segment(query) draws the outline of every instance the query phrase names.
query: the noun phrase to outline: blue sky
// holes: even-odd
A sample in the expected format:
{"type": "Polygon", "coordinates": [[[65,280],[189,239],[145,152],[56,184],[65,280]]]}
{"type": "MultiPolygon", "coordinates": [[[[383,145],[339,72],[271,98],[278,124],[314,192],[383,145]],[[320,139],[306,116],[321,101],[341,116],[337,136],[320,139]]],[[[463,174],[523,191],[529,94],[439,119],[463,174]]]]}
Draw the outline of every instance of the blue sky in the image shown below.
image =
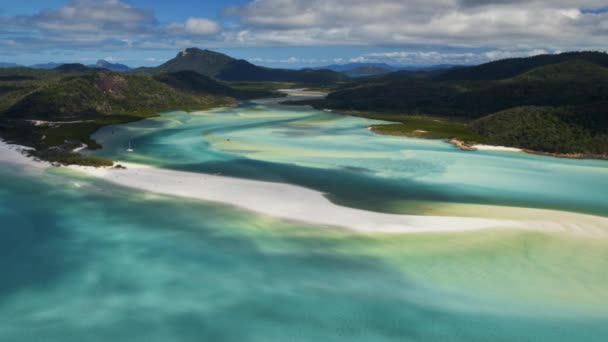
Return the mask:
{"type": "Polygon", "coordinates": [[[608,39],[608,13],[605,0],[377,0],[229,0],[222,1],[186,0],[163,1],[155,0],[0,0],[0,62],[14,62],[27,65],[48,62],[73,62],[92,63],[101,58],[134,66],[160,64],[184,48],[193,46],[213,49],[266,66],[293,68],[352,62],[382,62],[405,65],[455,64],[474,64],[502,58],[574,50],[605,50],[608,39]]]}

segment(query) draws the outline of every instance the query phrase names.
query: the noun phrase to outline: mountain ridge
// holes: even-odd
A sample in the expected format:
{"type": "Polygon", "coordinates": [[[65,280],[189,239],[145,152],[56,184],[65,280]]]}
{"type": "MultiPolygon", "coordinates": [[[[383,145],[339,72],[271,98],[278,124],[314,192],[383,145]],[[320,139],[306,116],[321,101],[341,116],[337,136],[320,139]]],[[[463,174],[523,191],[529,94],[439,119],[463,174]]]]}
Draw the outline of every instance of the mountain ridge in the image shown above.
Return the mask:
{"type": "MultiPolygon", "coordinates": [[[[326,108],[375,118],[380,112],[400,123],[415,115],[443,117],[447,120],[468,121],[467,127],[484,139],[482,143],[511,146],[537,151],[587,157],[608,158],[608,54],[595,52],[577,52],[558,55],[547,55],[498,61],[477,66],[452,69],[441,72],[396,72],[381,76],[353,81],[331,93],[323,100],[300,102],[294,104],[309,104],[319,108],[326,108]]],[[[399,129],[410,126],[391,126],[390,134],[400,134],[399,129]]],[[[447,134],[444,138],[459,138],[447,134]]],[[[411,134],[404,130],[403,135],[411,134]]],[[[477,141],[465,140],[472,143],[477,141]]]]}
{"type": "Polygon", "coordinates": [[[194,71],[206,76],[225,81],[279,82],[291,82],[302,83],[325,84],[346,81],[347,77],[339,73],[328,70],[296,70],[268,68],[255,65],[245,60],[233,58],[227,55],[218,52],[196,48],[188,48],[176,54],[176,57],[164,63],[157,67],[150,67],[138,68],[131,71],[135,73],[156,74],[168,72],[187,71],[194,71]]]}

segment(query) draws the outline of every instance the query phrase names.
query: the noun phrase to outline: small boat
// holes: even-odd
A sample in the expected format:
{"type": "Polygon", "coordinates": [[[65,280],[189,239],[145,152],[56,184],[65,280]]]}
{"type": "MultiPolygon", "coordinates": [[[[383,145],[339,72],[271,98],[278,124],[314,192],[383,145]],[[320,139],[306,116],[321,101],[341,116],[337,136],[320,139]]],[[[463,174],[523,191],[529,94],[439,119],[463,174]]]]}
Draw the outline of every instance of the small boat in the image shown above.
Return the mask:
{"type": "Polygon", "coordinates": [[[128,147],[127,152],[132,152],[135,150],[133,150],[131,145],[131,141],[129,141],[129,149],[128,147]]]}
{"type": "Polygon", "coordinates": [[[324,112],[333,112],[333,110],[329,109],[323,109],[324,112]]]}

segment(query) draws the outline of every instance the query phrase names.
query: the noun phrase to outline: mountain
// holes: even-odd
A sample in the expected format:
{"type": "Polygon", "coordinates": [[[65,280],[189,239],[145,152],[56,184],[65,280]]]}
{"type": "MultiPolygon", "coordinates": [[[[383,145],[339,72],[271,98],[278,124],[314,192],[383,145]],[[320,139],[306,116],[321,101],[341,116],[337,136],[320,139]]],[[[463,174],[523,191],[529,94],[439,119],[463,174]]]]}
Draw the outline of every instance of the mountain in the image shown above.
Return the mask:
{"type": "Polygon", "coordinates": [[[0,62],[0,68],[8,68],[21,67],[21,65],[14,63],[6,63],[0,62]]]}
{"type": "Polygon", "coordinates": [[[176,57],[155,68],[141,68],[145,71],[151,73],[161,73],[183,71],[194,71],[206,76],[213,77],[220,73],[227,64],[234,61],[234,59],[226,55],[216,52],[208,50],[203,50],[196,48],[188,48],[178,53],[176,57]]]}
{"type": "MultiPolygon", "coordinates": [[[[478,75],[474,72],[484,72],[488,70],[488,65],[459,69],[450,69],[446,71],[424,72],[415,72],[403,71],[354,82],[328,95],[323,104],[328,108],[358,110],[370,110],[477,118],[485,115],[519,106],[564,106],[579,105],[608,100],[608,68],[604,67],[602,61],[605,54],[598,55],[581,53],[575,54],[559,55],[560,63],[548,64],[525,71],[512,77],[496,80],[481,80],[487,75],[478,75]],[[452,75],[466,69],[469,76],[476,80],[444,80],[446,74],[452,75]],[[594,59],[577,59],[581,56],[593,56],[599,63],[590,62],[594,59]]],[[[538,57],[532,57],[530,61],[523,63],[517,61],[517,65],[537,63],[538,57]]],[[[494,62],[489,64],[493,68],[494,62]]]]}
{"type": "Polygon", "coordinates": [[[176,57],[157,67],[147,68],[139,68],[131,71],[135,73],[155,74],[182,71],[193,71],[209,77],[227,81],[286,82],[324,84],[345,81],[347,77],[339,73],[328,70],[292,70],[267,68],[254,65],[244,60],[238,60],[220,53],[208,50],[203,50],[196,48],[189,48],[178,53],[176,57]]]}
{"type": "Polygon", "coordinates": [[[320,108],[361,112],[388,113],[401,120],[409,115],[430,115],[470,122],[470,128],[485,138],[486,143],[505,145],[553,153],[572,153],[608,156],[608,54],[593,52],[577,52],[498,61],[478,66],[426,72],[401,71],[384,75],[354,80],[328,95],[326,99],[306,102],[320,108]]]}
{"type": "Polygon", "coordinates": [[[220,73],[216,75],[216,78],[227,81],[244,81],[267,82],[288,82],[314,84],[331,84],[346,81],[348,78],[343,74],[328,70],[317,70],[311,69],[299,70],[277,69],[262,67],[254,65],[244,60],[234,60],[226,64],[220,73]]]}
{"type": "Polygon", "coordinates": [[[50,62],[52,63],[48,63],[31,65],[30,68],[39,69],[48,69],[46,70],[54,69],[64,64],[62,63],[58,63],[50,62]]]}
{"type": "Polygon", "coordinates": [[[85,66],[85,65],[78,63],[70,63],[68,64],[63,64],[53,69],[54,70],[61,73],[92,73],[100,71],[104,71],[105,69],[94,67],[85,66]]]}
{"type": "Polygon", "coordinates": [[[316,69],[326,69],[342,73],[351,77],[361,77],[381,75],[399,71],[414,71],[418,72],[427,71],[433,71],[446,70],[452,68],[461,67],[460,65],[444,64],[439,65],[419,66],[390,65],[385,63],[349,63],[345,64],[337,64],[321,67],[313,68],[316,69]]]}
{"type": "Polygon", "coordinates": [[[125,72],[131,70],[129,66],[122,64],[115,63],[111,63],[105,60],[101,59],[99,60],[98,60],[96,64],[90,67],[95,67],[97,68],[104,69],[116,72],[125,72]]]}
{"type": "Polygon", "coordinates": [[[386,74],[391,72],[394,70],[388,69],[380,66],[370,65],[362,66],[349,70],[342,72],[351,77],[360,77],[386,74]]]}
{"type": "Polygon", "coordinates": [[[400,68],[384,63],[347,63],[345,64],[337,64],[319,67],[315,67],[314,69],[323,69],[330,70],[338,72],[348,72],[360,68],[368,67],[372,67],[389,71],[396,71],[400,68]]]}
{"type": "Polygon", "coordinates": [[[58,82],[45,86],[23,98],[6,111],[5,115],[12,117],[59,120],[104,115],[130,114],[145,112],[158,112],[171,109],[204,108],[208,107],[210,99],[202,96],[195,96],[178,91],[148,76],[115,74],[110,72],[99,73],[65,78],[58,82]]]}
{"type": "Polygon", "coordinates": [[[221,83],[216,80],[193,71],[180,71],[176,72],[159,74],[153,76],[154,79],[173,88],[187,93],[199,95],[203,94],[206,95],[225,96],[240,99],[250,99],[259,98],[280,97],[285,95],[283,94],[270,91],[256,90],[238,90],[221,83]]]}
{"type": "Polygon", "coordinates": [[[477,66],[460,68],[449,70],[439,76],[437,80],[495,80],[511,78],[536,68],[553,64],[556,64],[575,59],[582,60],[604,67],[608,67],[608,54],[600,52],[570,52],[566,53],[551,55],[540,55],[532,57],[506,59],[488,63],[477,66]]]}

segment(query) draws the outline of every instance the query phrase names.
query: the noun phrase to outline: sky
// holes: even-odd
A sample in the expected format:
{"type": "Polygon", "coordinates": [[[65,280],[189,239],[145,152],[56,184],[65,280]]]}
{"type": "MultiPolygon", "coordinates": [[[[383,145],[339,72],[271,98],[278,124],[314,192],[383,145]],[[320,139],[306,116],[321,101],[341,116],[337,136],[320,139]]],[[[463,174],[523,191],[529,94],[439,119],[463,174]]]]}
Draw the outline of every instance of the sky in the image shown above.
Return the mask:
{"type": "Polygon", "coordinates": [[[478,64],[498,59],[577,50],[608,51],[608,0],[225,0],[221,1],[191,0],[0,0],[0,62],[11,62],[26,65],[50,62],[75,62],[93,65],[98,58],[135,67],[159,65],[189,46],[216,50],[260,65],[288,68],[297,68],[356,62],[374,62],[401,65],[478,64]]]}

